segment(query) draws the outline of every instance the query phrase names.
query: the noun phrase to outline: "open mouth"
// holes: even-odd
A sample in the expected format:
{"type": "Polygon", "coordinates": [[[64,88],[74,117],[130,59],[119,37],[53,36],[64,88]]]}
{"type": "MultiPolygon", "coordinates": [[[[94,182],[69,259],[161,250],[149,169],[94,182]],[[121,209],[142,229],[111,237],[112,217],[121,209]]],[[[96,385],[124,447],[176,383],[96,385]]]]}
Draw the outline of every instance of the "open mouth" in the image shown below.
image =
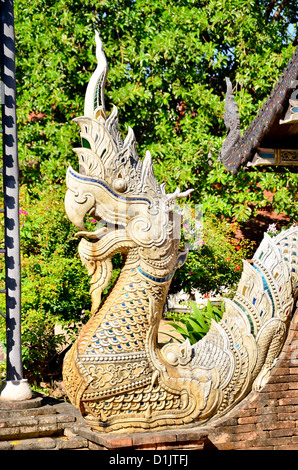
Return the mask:
{"type": "Polygon", "coordinates": [[[101,219],[97,222],[96,227],[97,228],[93,231],[83,230],[76,233],[75,236],[83,236],[89,238],[89,239],[98,240],[102,239],[103,237],[111,233],[116,232],[120,230],[125,230],[125,227],[121,225],[112,223],[107,221],[103,219],[101,219]]]}

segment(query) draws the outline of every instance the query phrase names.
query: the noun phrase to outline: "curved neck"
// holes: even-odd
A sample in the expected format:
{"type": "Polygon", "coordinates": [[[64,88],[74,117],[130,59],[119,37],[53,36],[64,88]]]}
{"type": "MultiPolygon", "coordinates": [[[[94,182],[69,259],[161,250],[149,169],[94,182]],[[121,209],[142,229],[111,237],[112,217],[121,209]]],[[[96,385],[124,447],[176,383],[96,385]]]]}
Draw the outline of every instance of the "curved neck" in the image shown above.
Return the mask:
{"type": "Polygon", "coordinates": [[[118,279],[115,285],[107,298],[102,305],[100,309],[88,322],[88,329],[85,330],[88,335],[82,342],[84,345],[84,350],[79,351],[83,354],[87,353],[96,355],[101,354],[115,354],[128,353],[145,350],[146,336],[149,329],[149,310],[150,298],[155,299],[154,303],[157,307],[156,323],[159,324],[172,276],[164,278],[158,278],[152,279],[152,275],[145,272],[140,266],[140,260],[137,256],[136,250],[131,250],[128,254],[118,279]]]}

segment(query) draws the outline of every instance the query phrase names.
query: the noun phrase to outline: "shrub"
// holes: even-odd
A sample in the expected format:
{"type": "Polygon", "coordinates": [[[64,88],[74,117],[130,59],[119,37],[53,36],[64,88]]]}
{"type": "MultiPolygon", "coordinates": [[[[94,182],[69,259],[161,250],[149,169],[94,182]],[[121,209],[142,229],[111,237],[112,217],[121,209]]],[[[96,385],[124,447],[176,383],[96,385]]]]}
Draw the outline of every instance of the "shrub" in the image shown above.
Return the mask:
{"type": "MultiPolygon", "coordinates": [[[[167,313],[167,318],[174,320],[168,323],[185,339],[189,339],[190,343],[194,344],[206,335],[210,328],[212,319],[217,322],[221,320],[225,310],[224,302],[221,302],[220,306],[213,304],[208,299],[206,307],[200,307],[194,302],[190,302],[190,313],[167,313]]],[[[178,340],[176,341],[183,342],[178,340]]],[[[166,334],[171,335],[167,333],[166,334]]]]}
{"type": "MultiPolygon", "coordinates": [[[[247,240],[240,240],[236,238],[236,234],[239,227],[237,223],[229,223],[224,220],[219,220],[214,217],[207,214],[204,218],[203,229],[203,236],[196,249],[190,249],[186,263],[181,268],[176,271],[171,287],[171,292],[175,292],[183,289],[188,293],[194,288],[198,290],[203,294],[210,292],[220,293],[224,289],[233,289],[240,278],[242,270],[242,260],[250,257],[253,249],[253,244],[247,240]]],[[[189,240],[186,235],[184,230],[181,243],[183,248],[189,240]]]]}

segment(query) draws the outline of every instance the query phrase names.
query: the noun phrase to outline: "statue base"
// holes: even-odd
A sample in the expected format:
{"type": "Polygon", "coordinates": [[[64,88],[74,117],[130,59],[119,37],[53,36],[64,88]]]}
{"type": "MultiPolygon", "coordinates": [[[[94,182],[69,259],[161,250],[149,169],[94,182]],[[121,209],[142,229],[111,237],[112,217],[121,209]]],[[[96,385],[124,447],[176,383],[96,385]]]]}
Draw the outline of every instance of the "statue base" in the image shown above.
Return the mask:
{"type": "Polygon", "coordinates": [[[28,400],[32,398],[32,392],[29,386],[27,379],[23,379],[19,380],[10,380],[2,382],[2,386],[0,392],[0,401],[21,401],[28,400]]]}

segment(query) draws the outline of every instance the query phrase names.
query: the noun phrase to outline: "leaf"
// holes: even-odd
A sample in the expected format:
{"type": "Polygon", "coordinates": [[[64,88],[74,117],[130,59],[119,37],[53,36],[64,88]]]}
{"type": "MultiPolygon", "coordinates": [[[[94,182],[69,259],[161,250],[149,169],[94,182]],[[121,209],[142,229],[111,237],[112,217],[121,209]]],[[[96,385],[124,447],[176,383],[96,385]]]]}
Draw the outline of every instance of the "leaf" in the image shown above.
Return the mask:
{"type": "Polygon", "coordinates": [[[209,329],[207,325],[206,324],[204,325],[200,324],[196,319],[189,317],[188,318],[188,322],[193,329],[194,332],[201,333],[207,333],[208,329],[209,329]]]}
{"type": "Polygon", "coordinates": [[[176,337],[172,335],[167,332],[160,331],[160,333],[163,333],[161,334],[166,335],[170,337],[171,338],[172,338],[179,343],[183,343],[183,341],[176,337]]]}
{"type": "Polygon", "coordinates": [[[174,329],[184,337],[187,338],[189,337],[189,332],[184,328],[179,325],[174,323],[175,322],[169,322],[170,325],[174,327],[174,329]]]}

